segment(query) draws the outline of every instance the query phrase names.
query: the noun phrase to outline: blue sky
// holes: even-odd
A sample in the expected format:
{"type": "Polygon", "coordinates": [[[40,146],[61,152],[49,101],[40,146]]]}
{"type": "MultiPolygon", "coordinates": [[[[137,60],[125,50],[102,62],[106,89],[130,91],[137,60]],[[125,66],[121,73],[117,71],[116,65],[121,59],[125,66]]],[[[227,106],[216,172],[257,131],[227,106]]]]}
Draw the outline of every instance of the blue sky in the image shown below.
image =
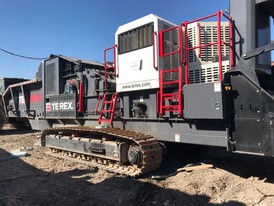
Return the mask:
{"type": "MultiPolygon", "coordinates": [[[[179,23],[213,13],[220,9],[224,9],[228,8],[228,0],[200,0],[190,1],[174,0],[170,1],[164,0],[140,0],[136,1],[130,0],[0,0],[0,23],[1,27],[0,38],[0,47],[9,51],[23,55],[37,57],[46,57],[50,54],[59,54],[92,60],[103,61],[103,49],[114,45],[114,35],[118,26],[151,13],[153,13],[175,23],[179,23]]],[[[0,77],[12,77],[33,78],[38,67],[39,61],[23,59],[4,53],[0,50],[0,77]]]]}
{"type": "MultiPolygon", "coordinates": [[[[103,49],[114,45],[114,35],[118,26],[151,13],[153,13],[174,23],[178,24],[186,20],[192,20],[215,12],[218,10],[223,10],[228,8],[228,0],[200,0],[190,1],[174,0],[170,1],[164,0],[140,0],[136,1],[130,0],[7,0],[0,0],[0,23],[1,27],[0,38],[0,48],[22,55],[36,57],[46,57],[52,54],[58,54],[92,60],[103,61],[103,49]]],[[[0,77],[10,77],[33,78],[38,67],[39,61],[23,59],[5,53],[0,50],[0,77]]]]}

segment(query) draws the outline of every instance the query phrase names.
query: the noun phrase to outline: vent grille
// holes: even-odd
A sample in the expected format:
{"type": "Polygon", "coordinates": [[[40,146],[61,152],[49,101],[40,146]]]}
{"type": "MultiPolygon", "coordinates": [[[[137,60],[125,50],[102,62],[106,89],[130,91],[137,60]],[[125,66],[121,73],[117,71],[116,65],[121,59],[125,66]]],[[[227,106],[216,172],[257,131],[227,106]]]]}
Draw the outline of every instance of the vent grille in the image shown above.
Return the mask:
{"type": "MultiPolygon", "coordinates": [[[[218,81],[219,77],[218,60],[218,45],[212,45],[205,47],[201,48],[197,48],[189,51],[189,80],[191,84],[197,83],[201,83],[212,82],[218,81]]],[[[188,25],[188,38],[189,44],[187,45],[191,48],[196,47],[202,45],[213,43],[218,41],[217,30],[217,22],[196,22],[188,25]],[[198,32],[200,28],[200,33],[198,32]]],[[[224,73],[228,71],[230,67],[229,64],[229,22],[221,22],[221,39],[227,44],[223,45],[221,51],[223,60],[222,65],[222,72],[224,73]]]]}
{"type": "MultiPolygon", "coordinates": [[[[217,27],[216,22],[196,22],[188,25],[188,42],[189,40],[188,46],[191,48],[201,45],[205,44],[209,44],[215,42],[217,42],[217,27]],[[200,39],[199,36],[199,27],[200,29],[200,39]]],[[[214,45],[206,47],[199,49],[200,48],[194,49],[189,51],[189,63],[198,64],[205,62],[210,62],[208,61],[214,62],[216,57],[218,56],[218,49],[217,45],[214,45]],[[199,54],[199,50],[201,50],[200,53],[200,57],[198,56],[199,54]]],[[[225,43],[229,44],[229,23],[227,22],[221,22],[221,39],[225,41],[225,43]]],[[[222,48],[222,56],[224,57],[228,57],[229,55],[229,46],[227,45],[223,45],[222,48]]]]}
{"type": "Polygon", "coordinates": [[[45,79],[46,95],[58,94],[57,93],[57,87],[56,82],[58,82],[59,81],[55,81],[57,77],[56,72],[55,62],[51,63],[47,65],[46,64],[45,74],[46,72],[45,79]]]}
{"type": "MultiPolygon", "coordinates": [[[[218,62],[214,62],[216,63],[204,64],[191,67],[190,66],[189,75],[189,79],[191,84],[197,83],[201,83],[212,82],[218,81],[219,74],[218,67],[218,62]]],[[[222,70],[223,74],[229,70],[229,60],[227,60],[222,62],[222,70]]]]}

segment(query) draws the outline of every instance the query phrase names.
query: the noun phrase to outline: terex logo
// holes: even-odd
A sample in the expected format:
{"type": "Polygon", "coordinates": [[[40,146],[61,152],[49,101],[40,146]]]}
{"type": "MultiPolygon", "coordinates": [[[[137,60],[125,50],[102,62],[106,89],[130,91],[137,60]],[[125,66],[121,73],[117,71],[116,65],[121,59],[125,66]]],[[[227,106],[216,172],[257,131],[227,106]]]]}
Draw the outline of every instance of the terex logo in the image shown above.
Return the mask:
{"type": "Polygon", "coordinates": [[[57,111],[70,110],[74,110],[74,108],[72,104],[74,103],[72,102],[61,102],[57,103],[46,103],[46,111],[57,111]]]}

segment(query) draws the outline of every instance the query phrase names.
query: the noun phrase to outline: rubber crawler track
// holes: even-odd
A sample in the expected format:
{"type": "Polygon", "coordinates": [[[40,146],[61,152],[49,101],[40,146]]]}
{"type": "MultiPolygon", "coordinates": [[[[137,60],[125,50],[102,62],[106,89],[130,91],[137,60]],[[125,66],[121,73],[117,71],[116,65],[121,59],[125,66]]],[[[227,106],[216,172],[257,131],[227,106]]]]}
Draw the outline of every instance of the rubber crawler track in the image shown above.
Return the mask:
{"type": "Polygon", "coordinates": [[[145,174],[154,170],[158,168],[162,160],[162,149],[159,143],[153,136],[145,134],[132,131],[122,130],[118,128],[99,128],[101,129],[90,127],[59,127],[57,128],[53,128],[45,129],[42,134],[42,145],[44,145],[47,135],[55,135],[56,138],[60,139],[64,135],[68,136],[68,135],[77,137],[78,141],[81,141],[81,135],[92,134],[100,134],[107,135],[114,139],[124,141],[132,142],[140,147],[142,152],[143,158],[143,162],[139,166],[133,165],[121,165],[116,161],[98,157],[92,156],[92,154],[83,154],[78,152],[62,150],[54,148],[51,148],[51,151],[59,155],[63,155],[84,160],[88,161],[91,166],[97,167],[108,171],[133,177],[139,176],[145,174]]]}

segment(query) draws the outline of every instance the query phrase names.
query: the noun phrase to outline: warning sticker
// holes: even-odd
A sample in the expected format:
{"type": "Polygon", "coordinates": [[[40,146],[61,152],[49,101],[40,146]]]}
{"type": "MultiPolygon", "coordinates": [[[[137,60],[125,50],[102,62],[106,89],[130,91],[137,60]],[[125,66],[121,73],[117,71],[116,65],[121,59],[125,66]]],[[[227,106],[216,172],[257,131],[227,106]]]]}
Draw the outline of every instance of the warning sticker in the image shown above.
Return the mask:
{"type": "Polygon", "coordinates": [[[180,142],[180,134],[179,133],[175,133],[175,142],[180,142]]]}
{"type": "Polygon", "coordinates": [[[221,83],[219,82],[215,82],[214,85],[214,92],[221,92],[221,83]]]}

